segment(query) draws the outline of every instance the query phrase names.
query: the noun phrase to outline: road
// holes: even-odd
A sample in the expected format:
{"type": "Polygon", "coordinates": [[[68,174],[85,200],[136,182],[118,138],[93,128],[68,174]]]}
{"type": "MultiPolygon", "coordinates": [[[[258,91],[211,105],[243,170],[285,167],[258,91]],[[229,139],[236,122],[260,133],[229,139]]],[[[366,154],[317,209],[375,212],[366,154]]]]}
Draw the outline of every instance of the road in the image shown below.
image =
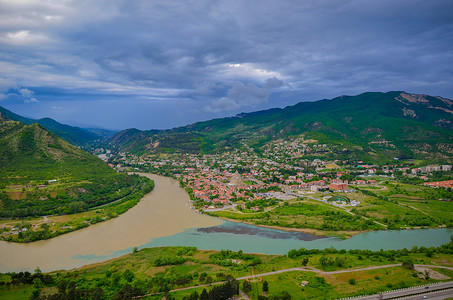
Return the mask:
{"type": "Polygon", "coordinates": [[[422,298],[422,296],[420,295],[409,296],[401,299],[407,299],[411,300],[420,299],[441,300],[446,299],[453,298],[453,291],[451,290],[440,290],[442,291],[437,291],[429,293],[428,293],[424,295],[426,298],[422,298]]]}
{"type": "MultiPolygon", "coordinates": [[[[334,203],[328,203],[321,199],[311,196],[307,196],[307,198],[321,202],[327,204],[343,209],[343,211],[344,211],[352,215],[357,216],[357,215],[352,212],[348,209],[347,210],[344,206],[338,205],[334,203]]],[[[374,223],[384,227],[385,228],[389,227],[388,226],[384,224],[374,220],[372,220],[370,221],[374,222],[374,223]]],[[[359,216],[362,218],[366,220],[371,220],[368,218],[364,216],[359,216]]]]}
{"type": "MultiPolygon", "coordinates": [[[[386,292],[382,294],[382,299],[379,294],[350,298],[347,299],[362,300],[391,299],[398,298],[408,295],[424,293],[430,291],[448,288],[451,289],[444,293],[439,291],[431,295],[438,297],[445,297],[443,298],[433,298],[429,297],[429,299],[445,299],[449,297],[453,297],[453,281],[448,282],[433,284],[426,288],[429,285],[393,291],[386,292]]],[[[258,274],[254,274],[255,277],[260,277],[296,271],[311,272],[321,274],[338,274],[356,272],[393,267],[401,266],[401,264],[388,264],[390,265],[375,266],[363,268],[332,271],[324,271],[310,267],[301,267],[291,268],[258,274]]],[[[225,283],[223,282],[215,282],[217,283],[207,284],[197,286],[187,287],[172,290],[169,292],[187,290],[199,287],[205,287],[225,283]]],[[[423,265],[415,264],[416,267],[441,268],[448,269],[453,271],[453,267],[430,265],[423,265]]],[[[235,280],[243,280],[252,276],[250,274],[246,276],[239,277],[235,280]]],[[[406,299],[422,299],[422,295],[417,295],[416,298],[403,298],[406,299]]],[[[137,298],[141,298],[155,294],[149,294],[144,296],[134,297],[137,298]]]]}
{"type": "Polygon", "coordinates": [[[451,297],[453,297],[453,281],[449,281],[451,282],[447,282],[430,285],[426,288],[428,286],[423,286],[405,289],[383,293],[379,296],[378,294],[360,297],[350,298],[356,300],[366,300],[389,299],[424,299],[423,296],[426,296],[426,299],[444,299],[451,297]],[[442,290],[448,288],[450,290],[442,290]],[[441,291],[435,291],[439,289],[441,291]]]}

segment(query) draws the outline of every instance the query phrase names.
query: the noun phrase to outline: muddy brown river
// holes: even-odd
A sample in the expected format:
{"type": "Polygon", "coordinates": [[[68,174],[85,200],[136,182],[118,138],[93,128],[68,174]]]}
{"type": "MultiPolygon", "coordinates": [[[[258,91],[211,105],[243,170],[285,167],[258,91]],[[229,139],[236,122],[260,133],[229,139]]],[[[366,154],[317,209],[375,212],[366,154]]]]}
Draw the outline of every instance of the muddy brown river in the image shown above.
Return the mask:
{"type": "Polygon", "coordinates": [[[204,215],[197,214],[189,208],[189,197],[175,180],[151,174],[144,174],[155,181],[155,189],[147,195],[132,209],[115,219],[93,225],[87,228],[48,240],[25,244],[17,244],[0,241],[0,272],[28,270],[32,272],[37,267],[44,271],[75,268],[88,264],[103,261],[132,252],[133,247],[184,246],[194,246],[200,249],[228,249],[236,251],[241,250],[252,253],[277,254],[286,254],[289,250],[302,248],[313,249],[323,249],[333,247],[337,249],[367,249],[376,251],[382,249],[410,249],[414,246],[437,247],[450,241],[453,229],[386,230],[361,233],[346,240],[331,237],[323,238],[304,233],[282,231],[238,223],[227,222],[204,215]]]}
{"type": "Polygon", "coordinates": [[[142,174],[155,181],[155,187],[153,191],[145,196],[138,204],[125,213],[114,219],[99,223],[86,228],[47,240],[24,244],[0,242],[0,272],[15,271],[39,267],[44,271],[75,268],[91,262],[77,257],[90,256],[104,256],[117,251],[146,244],[155,238],[174,235],[188,228],[215,226],[221,224],[221,220],[204,215],[197,214],[189,208],[189,196],[179,187],[179,183],[173,179],[151,174],[142,174]]]}

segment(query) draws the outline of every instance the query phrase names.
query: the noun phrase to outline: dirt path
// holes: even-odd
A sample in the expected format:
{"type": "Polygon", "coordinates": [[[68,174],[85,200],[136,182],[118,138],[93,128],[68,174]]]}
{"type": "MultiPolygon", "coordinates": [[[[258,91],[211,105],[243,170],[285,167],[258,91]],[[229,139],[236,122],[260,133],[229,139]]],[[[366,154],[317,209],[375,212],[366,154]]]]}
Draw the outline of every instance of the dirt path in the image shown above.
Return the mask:
{"type": "MultiPolygon", "coordinates": [[[[269,272],[259,274],[255,274],[252,276],[266,276],[296,271],[310,272],[327,275],[334,274],[338,274],[356,272],[371,270],[393,267],[401,266],[401,264],[388,264],[390,265],[374,266],[362,268],[331,271],[323,271],[315,268],[309,267],[301,267],[291,268],[269,272]]],[[[453,271],[453,267],[432,265],[423,265],[415,264],[414,267],[419,269],[436,268],[441,268],[451,270],[453,271]]],[[[223,282],[216,282],[216,283],[200,285],[196,286],[182,288],[171,290],[170,292],[185,290],[188,290],[194,288],[205,287],[225,283],[223,282]]],[[[239,277],[235,280],[243,280],[248,278],[253,275],[248,275],[246,276],[239,277]]],[[[240,291],[242,299],[249,299],[247,295],[240,291]]],[[[154,294],[147,294],[147,295],[136,297],[137,298],[142,298],[147,296],[156,295],[154,294]]]]}

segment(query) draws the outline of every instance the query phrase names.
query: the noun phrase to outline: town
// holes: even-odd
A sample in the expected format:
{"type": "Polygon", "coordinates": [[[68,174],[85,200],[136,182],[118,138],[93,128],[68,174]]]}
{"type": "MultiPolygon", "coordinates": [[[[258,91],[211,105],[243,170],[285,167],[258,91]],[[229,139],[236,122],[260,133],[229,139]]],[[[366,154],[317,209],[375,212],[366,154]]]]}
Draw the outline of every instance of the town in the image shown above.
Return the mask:
{"type": "Polygon", "coordinates": [[[436,174],[449,174],[452,169],[452,165],[439,165],[417,166],[408,162],[401,162],[396,159],[394,164],[381,165],[366,163],[362,161],[338,160],[328,160],[324,158],[330,155],[334,146],[319,143],[315,140],[300,137],[292,139],[271,141],[257,150],[243,144],[241,148],[227,153],[206,155],[184,153],[160,154],[138,156],[100,148],[96,149],[95,153],[109,163],[110,166],[120,171],[132,170],[149,172],[172,177],[178,180],[188,193],[197,212],[230,209],[251,212],[265,211],[267,206],[274,206],[277,202],[300,198],[311,195],[322,195],[322,201],[337,206],[357,206],[361,203],[350,199],[345,195],[354,193],[362,187],[377,187],[380,181],[394,180],[397,178],[423,184],[430,187],[451,188],[452,181],[429,182],[429,178],[436,178],[436,174]],[[343,197],[333,197],[331,193],[341,193],[343,197]]]}

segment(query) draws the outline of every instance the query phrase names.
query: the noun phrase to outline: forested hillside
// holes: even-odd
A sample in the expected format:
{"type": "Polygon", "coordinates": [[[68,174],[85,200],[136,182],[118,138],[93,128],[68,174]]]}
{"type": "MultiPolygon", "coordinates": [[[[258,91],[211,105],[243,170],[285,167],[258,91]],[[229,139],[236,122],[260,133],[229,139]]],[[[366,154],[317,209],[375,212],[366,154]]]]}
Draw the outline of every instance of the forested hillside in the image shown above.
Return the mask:
{"type": "Polygon", "coordinates": [[[224,118],[201,122],[171,130],[159,131],[142,131],[135,129],[122,131],[110,139],[110,143],[123,151],[128,151],[136,154],[170,152],[207,153],[227,151],[244,143],[258,150],[266,142],[279,138],[286,138],[303,134],[307,138],[315,139],[320,142],[335,146],[337,159],[344,157],[381,161],[390,160],[396,157],[401,159],[410,158],[432,161],[450,161],[453,150],[453,102],[446,98],[412,94],[404,92],[390,92],[386,93],[366,93],[355,96],[343,96],[328,100],[321,100],[313,102],[303,102],[281,109],[273,109],[251,113],[244,113],[231,118],[224,118]]]}
{"type": "Polygon", "coordinates": [[[119,174],[98,158],[75,147],[51,133],[37,123],[26,125],[20,122],[8,120],[0,115],[0,218],[11,218],[80,212],[124,197],[135,192],[136,188],[147,179],[135,175],[119,174]]]}
{"type": "Polygon", "coordinates": [[[87,144],[95,140],[102,138],[107,132],[108,135],[109,131],[93,130],[88,130],[77,127],[62,124],[50,118],[34,119],[26,118],[16,114],[0,106],[0,112],[4,117],[14,121],[18,121],[28,125],[35,123],[37,123],[56,135],[74,145],[82,146],[87,144]]]}

